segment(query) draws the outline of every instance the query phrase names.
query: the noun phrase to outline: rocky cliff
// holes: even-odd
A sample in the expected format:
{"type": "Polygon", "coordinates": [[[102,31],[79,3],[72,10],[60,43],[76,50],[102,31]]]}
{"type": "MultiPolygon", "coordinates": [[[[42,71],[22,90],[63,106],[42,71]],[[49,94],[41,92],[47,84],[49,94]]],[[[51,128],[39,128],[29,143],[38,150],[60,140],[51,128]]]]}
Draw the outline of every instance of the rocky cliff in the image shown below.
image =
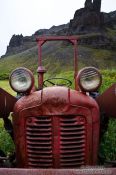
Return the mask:
{"type": "Polygon", "coordinates": [[[101,6],[101,0],[94,0],[92,3],[92,0],[86,0],[85,3],[85,7],[80,9],[75,12],[74,17],[71,21],[70,19],[69,30],[69,34],[83,34],[91,32],[97,32],[101,30],[102,30],[104,22],[104,17],[103,13],[100,12],[101,6]]]}
{"type": "Polygon", "coordinates": [[[69,27],[69,24],[65,24],[57,26],[53,26],[49,29],[41,29],[37,30],[34,34],[31,35],[33,36],[28,36],[24,37],[21,33],[21,35],[13,35],[10,40],[8,47],[7,45],[7,50],[5,55],[2,57],[6,56],[19,53],[28,49],[31,48],[36,45],[35,40],[35,39],[37,36],[48,35],[66,35],[69,27]]]}
{"type": "Polygon", "coordinates": [[[10,38],[9,46],[7,46],[6,56],[9,55],[15,54],[26,50],[34,46],[36,44],[32,41],[34,41],[33,38],[33,36],[28,36],[24,37],[21,33],[21,35],[13,35],[11,39],[10,38]]]}
{"type": "Polygon", "coordinates": [[[23,51],[35,46],[36,42],[33,42],[37,36],[46,35],[80,35],[80,37],[79,44],[84,45],[89,45],[93,47],[98,48],[116,49],[116,11],[108,13],[101,12],[101,4],[102,0],[86,0],[85,3],[84,8],[82,8],[76,11],[72,20],[71,18],[70,23],[57,26],[53,26],[49,29],[40,29],[35,32],[32,36],[29,36],[23,37],[23,35],[13,35],[11,39],[7,48],[6,55],[4,56],[15,54],[23,51]]]}

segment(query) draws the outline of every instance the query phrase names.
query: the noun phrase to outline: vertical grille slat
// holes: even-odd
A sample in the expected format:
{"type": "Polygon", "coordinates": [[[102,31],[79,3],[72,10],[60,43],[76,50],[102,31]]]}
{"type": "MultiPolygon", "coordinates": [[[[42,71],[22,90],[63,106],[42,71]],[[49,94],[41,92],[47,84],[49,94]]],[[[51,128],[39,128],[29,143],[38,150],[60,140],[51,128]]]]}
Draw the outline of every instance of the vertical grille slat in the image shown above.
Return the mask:
{"type": "Polygon", "coordinates": [[[74,115],[72,119],[69,117],[66,118],[64,117],[61,118],[61,153],[61,167],[66,168],[71,168],[69,167],[75,168],[81,166],[85,164],[85,148],[86,142],[85,144],[86,136],[86,132],[85,121],[83,117],[75,116],[74,115]]]}
{"type": "Polygon", "coordinates": [[[33,168],[51,168],[53,164],[52,155],[52,134],[51,125],[52,127],[51,117],[43,116],[41,117],[32,117],[27,120],[26,127],[26,138],[27,142],[28,158],[28,167],[33,168]]]}
{"type": "Polygon", "coordinates": [[[31,117],[27,119],[26,124],[26,136],[27,158],[27,164],[29,168],[77,168],[83,165],[85,165],[86,159],[86,128],[86,122],[85,117],[81,116],[40,116],[36,117],[31,117]]]}

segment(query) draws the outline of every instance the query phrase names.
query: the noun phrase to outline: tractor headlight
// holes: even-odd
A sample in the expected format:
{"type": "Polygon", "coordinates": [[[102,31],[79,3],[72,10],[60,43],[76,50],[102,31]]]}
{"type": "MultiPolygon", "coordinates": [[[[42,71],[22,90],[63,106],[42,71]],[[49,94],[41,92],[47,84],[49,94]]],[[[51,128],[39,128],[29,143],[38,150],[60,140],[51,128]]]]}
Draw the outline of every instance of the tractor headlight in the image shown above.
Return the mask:
{"type": "Polygon", "coordinates": [[[31,71],[25,68],[21,67],[16,69],[11,73],[10,78],[10,80],[9,81],[11,86],[14,91],[22,93],[29,92],[32,88],[34,84],[34,77],[31,71]]]}
{"type": "Polygon", "coordinates": [[[102,80],[101,74],[99,73],[98,69],[97,69],[93,67],[87,67],[83,69],[79,72],[79,73],[77,77],[78,84],[81,90],[84,91],[91,92],[95,91],[100,87],[102,80]]]}

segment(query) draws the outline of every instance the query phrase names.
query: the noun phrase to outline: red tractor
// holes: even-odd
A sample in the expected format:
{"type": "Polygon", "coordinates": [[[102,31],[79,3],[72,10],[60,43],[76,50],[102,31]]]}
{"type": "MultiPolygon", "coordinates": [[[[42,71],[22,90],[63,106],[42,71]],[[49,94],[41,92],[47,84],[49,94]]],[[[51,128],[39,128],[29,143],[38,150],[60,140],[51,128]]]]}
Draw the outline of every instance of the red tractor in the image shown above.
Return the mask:
{"type": "MultiPolygon", "coordinates": [[[[36,173],[44,174],[45,172],[49,174],[72,174],[72,172],[78,174],[79,167],[94,166],[98,164],[98,152],[100,139],[100,135],[102,132],[102,128],[100,128],[101,119],[102,117],[101,112],[104,113],[105,118],[107,121],[108,116],[116,117],[116,110],[115,106],[116,102],[116,83],[101,95],[99,95],[98,90],[102,82],[102,76],[96,68],[92,67],[86,67],[78,72],[77,67],[78,62],[77,55],[77,38],[72,36],[61,37],[43,37],[37,38],[39,59],[38,76],[38,88],[35,88],[34,77],[31,71],[22,67],[15,69],[10,76],[10,84],[13,90],[17,92],[18,96],[15,98],[2,89],[0,87],[0,117],[2,117],[4,121],[4,125],[14,141],[16,148],[15,154],[12,162],[16,162],[12,166],[19,168],[26,168],[24,175],[29,173],[29,169],[33,169],[32,174],[36,173]],[[74,77],[75,89],[70,88],[72,82],[65,78],[51,78],[44,80],[44,74],[46,71],[42,64],[42,45],[48,41],[56,41],[54,40],[68,41],[74,46],[74,77]],[[10,112],[12,112],[12,123],[8,117],[10,112]]],[[[14,172],[14,170],[1,168],[0,172],[3,175],[10,171],[14,172]]],[[[16,173],[22,174],[23,170],[15,169],[16,173]]],[[[5,162],[5,158],[1,156],[0,160],[5,162]]]]}

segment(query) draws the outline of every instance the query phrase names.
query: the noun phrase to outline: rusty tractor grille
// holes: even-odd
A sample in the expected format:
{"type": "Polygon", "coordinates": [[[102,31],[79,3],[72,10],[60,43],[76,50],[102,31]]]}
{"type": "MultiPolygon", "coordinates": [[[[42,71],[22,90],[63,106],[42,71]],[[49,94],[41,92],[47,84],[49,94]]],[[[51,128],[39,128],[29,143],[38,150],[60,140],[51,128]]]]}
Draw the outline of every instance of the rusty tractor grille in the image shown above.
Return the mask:
{"type": "Polygon", "coordinates": [[[61,162],[60,164],[62,168],[74,168],[79,167],[85,164],[85,150],[86,142],[85,144],[86,138],[85,123],[85,119],[82,117],[71,116],[69,117],[62,117],[61,120],[61,155],[61,162]]]}
{"type": "Polygon", "coordinates": [[[51,168],[53,164],[52,161],[52,135],[51,128],[52,122],[51,124],[51,119],[50,117],[46,117],[42,116],[43,117],[38,117],[30,118],[27,120],[27,124],[26,128],[27,132],[26,131],[27,142],[28,160],[28,167],[37,168],[51,168]]]}
{"type": "Polygon", "coordinates": [[[37,117],[31,117],[27,119],[26,124],[26,132],[27,162],[27,167],[32,168],[76,168],[85,165],[86,143],[86,129],[85,118],[80,116],[41,116],[37,117]]]}

